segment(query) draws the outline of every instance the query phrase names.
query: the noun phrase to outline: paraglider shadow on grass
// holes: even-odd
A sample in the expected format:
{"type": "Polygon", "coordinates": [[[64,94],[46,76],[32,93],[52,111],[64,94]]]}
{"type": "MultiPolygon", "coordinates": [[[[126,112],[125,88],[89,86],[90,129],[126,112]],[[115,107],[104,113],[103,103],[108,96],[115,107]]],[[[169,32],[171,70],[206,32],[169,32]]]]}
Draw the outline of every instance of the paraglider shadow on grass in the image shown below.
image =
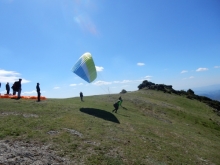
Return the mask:
{"type": "Polygon", "coordinates": [[[104,110],[92,108],[80,108],[80,111],[87,114],[100,118],[101,118],[108,121],[114,122],[120,124],[119,120],[115,117],[115,115],[111,113],[104,110]]]}

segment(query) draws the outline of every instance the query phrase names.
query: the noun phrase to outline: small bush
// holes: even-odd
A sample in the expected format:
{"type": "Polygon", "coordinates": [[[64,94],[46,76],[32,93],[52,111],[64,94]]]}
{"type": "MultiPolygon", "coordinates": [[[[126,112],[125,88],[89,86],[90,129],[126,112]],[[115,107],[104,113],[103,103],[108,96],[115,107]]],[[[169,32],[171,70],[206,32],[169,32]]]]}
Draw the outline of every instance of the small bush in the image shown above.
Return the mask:
{"type": "Polygon", "coordinates": [[[119,93],[122,94],[126,93],[128,92],[124,89],[121,89],[123,90],[119,93]]]}

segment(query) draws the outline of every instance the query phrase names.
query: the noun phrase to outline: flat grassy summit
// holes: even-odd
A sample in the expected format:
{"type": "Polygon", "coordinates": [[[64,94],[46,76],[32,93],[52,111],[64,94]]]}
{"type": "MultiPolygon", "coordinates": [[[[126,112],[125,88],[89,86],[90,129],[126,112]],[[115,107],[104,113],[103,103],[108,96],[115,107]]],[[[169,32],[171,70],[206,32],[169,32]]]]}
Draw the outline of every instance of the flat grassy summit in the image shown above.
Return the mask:
{"type": "Polygon", "coordinates": [[[194,165],[209,164],[216,165],[220,164],[220,157],[219,153],[220,145],[220,117],[215,113],[211,107],[204,103],[197,100],[192,100],[180,95],[166,93],[159,91],[142,89],[138,91],[119,94],[88,96],[84,97],[84,102],[81,102],[79,97],[60,99],[48,99],[38,103],[37,101],[22,99],[18,100],[12,99],[0,99],[0,164],[84,164],[117,165],[122,164],[126,165],[155,164],[163,165],[170,164],[187,164],[194,165]],[[112,113],[114,103],[121,96],[123,100],[122,107],[119,108],[118,113],[112,113]]]}

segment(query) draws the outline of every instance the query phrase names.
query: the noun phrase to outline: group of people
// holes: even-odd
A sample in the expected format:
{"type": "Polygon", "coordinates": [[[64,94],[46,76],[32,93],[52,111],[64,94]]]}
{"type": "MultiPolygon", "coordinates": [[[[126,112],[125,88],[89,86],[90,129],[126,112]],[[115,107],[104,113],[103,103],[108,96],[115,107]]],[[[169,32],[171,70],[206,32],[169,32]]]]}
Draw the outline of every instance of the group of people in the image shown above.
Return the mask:
{"type": "MultiPolygon", "coordinates": [[[[22,89],[21,86],[22,88],[21,83],[22,79],[19,79],[19,81],[15,81],[11,88],[12,88],[13,92],[13,96],[14,94],[15,96],[17,91],[17,99],[20,99],[21,97],[21,93],[22,89]]],[[[38,99],[37,101],[40,102],[40,95],[41,95],[40,91],[40,87],[39,85],[41,84],[37,83],[36,88],[38,99]]],[[[7,82],[5,88],[6,86],[6,94],[9,95],[10,95],[10,87],[9,82],[7,82]]],[[[0,82],[0,86],[1,88],[1,84],[0,82]]]]}
{"type": "MultiPolygon", "coordinates": [[[[14,94],[15,96],[17,91],[17,99],[20,99],[21,98],[21,94],[22,88],[20,87],[22,87],[21,83],[22,79],[19,79],[19,81],[15,81],[11,88],[12,88],[13,92],[13,96],[14,94]]],[[[8,82],[7,81],[6,87],[6,91],[8,91],[5,93],[9,95],[10,93],[10,86],[8,82]]]]}
{"type": "MultiPolygon", "coordinates": [[[[18,96],[17,99],[20,99],[21,97],[21,92],[22,88],[21,87],[21,83],[22,79],[19,79],[19,81],[14,82],[13,86],[11,87],[13,90],[13,95],[16,95],[16,92],[18,92],[18,96]]],[[[123,109],[122,104],[123,101],[121,97],[119,97],[118,101],[113,104],[114,108],[115,109],[111,111],[116,113],[117,113],[117,112],[119,108],[120,105],[123,109]]],[[[41,95],[40,91],[40,87],[39,85],[41,84],[37,83],[36,88],[38,98],[37,102],[40,102],[40,95],[41,95]]],[[[8,94],[10,94],[10,86],[8,82],[7,81],[6,88],[6,94],[10,95],[8,94]]],[[[80,92],[80,98],[82,102],[84,101],[83,98],[83,94],[84,93],[80,92]]],[[[1,82],[0,84],[0,89],[1,87],[1,82]]]]}

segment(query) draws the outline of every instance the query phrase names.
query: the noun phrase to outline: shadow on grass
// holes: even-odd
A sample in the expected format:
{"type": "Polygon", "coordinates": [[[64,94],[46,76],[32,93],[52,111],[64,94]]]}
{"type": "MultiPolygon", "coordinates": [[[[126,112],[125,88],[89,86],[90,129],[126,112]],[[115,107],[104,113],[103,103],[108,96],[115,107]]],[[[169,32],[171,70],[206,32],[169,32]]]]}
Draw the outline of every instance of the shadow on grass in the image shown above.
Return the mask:
{"type": "Polygon", "coordinates": [[[80,108],[80,111],[84,113],[86,113],[93,116],[104,119],[105,120],[106,120],[120,124],[119,120],[111,113],[103,110],[92,108],[80,108]]]}

